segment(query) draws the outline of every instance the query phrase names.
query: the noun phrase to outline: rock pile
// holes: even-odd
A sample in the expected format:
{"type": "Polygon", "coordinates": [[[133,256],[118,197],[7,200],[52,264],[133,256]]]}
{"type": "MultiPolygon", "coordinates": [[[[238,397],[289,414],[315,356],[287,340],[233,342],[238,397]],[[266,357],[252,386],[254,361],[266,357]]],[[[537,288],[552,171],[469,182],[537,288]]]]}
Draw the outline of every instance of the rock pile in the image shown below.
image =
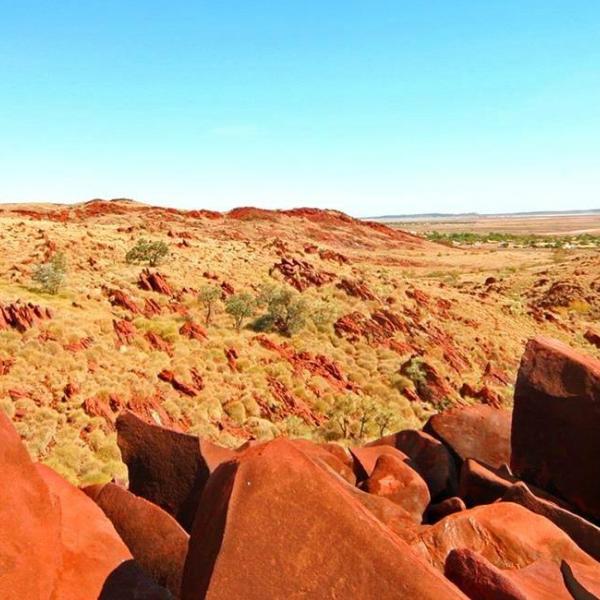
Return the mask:
{"type": "Polygon", "coordinates": [[[464,406],[433,416],[422,431],[402,431],[348,452],[338,445],[280,438],[267,442],[250,442],[235,450],[218,447],[206,440],[148,423],[129,411],[116,420],[118,442],[129,471],[129,490],[114,483],[77,489],[47,467],[33,464],[9,420],[0,414],[0,597],[8,599],[198,600],[265,599],[431,599],[514,600],[587,599],[600,597],[600,489],[597,476],[600,459],[600,362],[581,355],[555,341],[537,337],[529,342],[518,375],[513,413],[487,406],[464,406]]]}

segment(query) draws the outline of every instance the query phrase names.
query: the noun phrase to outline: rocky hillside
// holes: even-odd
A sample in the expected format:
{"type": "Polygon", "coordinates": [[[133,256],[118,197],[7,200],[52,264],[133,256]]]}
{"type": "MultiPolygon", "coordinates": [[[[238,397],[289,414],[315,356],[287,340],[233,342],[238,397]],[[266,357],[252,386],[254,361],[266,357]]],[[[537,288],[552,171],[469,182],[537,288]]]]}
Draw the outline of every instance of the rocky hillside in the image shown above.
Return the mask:
{"type": "Polygon", "coordinates": [[[76,206],[7,205],[0,212],[0,405],[15,425],[31,456],[80,485],[128,479],[116,441],[115,418],[126,409],[150,422],[234,448],[249,440],[269,440],[281,436],[353,445],[403,429],[419,428],[435,413],[446,408],[476,405],[510,408],[518,361],[528,337],[542,332],[599,356],[600,334],[594,324],[600,313],[600,260],[597,251],[574,250],[455,248],[435,244],[379,224],[357,221],[341,213],[308,209],[273,212],[242,207],[225,214],[202,211],[177,211],[121,201],[94,201],[76,206]],[[142,238],[161,245],[169,253],[160,260],[126,257],[142,238]]]}
{"type": "Polygon", "coordinates": [[[76,488],[45,465],[33,463],[9,420],[0,414],[0,593],[5,600],[121,600],[333,599],[390,600],[588,600],[600,597],[600,487],[597,476],[600,453],[600,362],[557,341],[539,337],[529,341],[521,362],[514,394],[514,410],[484,405],[454,407],[429,418],[423,430],[405,429],[348,451],[338,444],[279,438],[266,442],[250,441],[235,449],[219,447],[208,440],[153,424],[126,410],[115,421],[118,443],[129,472],[129,490],[115,483],[76,488]]]}

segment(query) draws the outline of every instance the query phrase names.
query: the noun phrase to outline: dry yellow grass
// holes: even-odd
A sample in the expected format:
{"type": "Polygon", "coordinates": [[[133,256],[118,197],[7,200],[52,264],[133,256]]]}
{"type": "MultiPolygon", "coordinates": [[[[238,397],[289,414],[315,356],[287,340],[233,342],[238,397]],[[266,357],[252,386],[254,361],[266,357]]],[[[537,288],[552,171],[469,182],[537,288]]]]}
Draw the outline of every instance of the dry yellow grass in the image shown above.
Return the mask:
{"type": "Polygon", "coordinates": [[[549,249],[451,249],[362,224],[328,213],[273,214],[252,212],[215,217],[158,210],[124,202],[70,208],[49,206],[7,207],[0,213],[0,303],[29,302],[52,309],[53,316],[22,333],[10,328],[0,331],[0,359],[13,359],[12,367],[0,377],[0,405],[12,418],[32,454],[76,482],[88,483],[127,476],[118,455],[112,423],[85,408],[95,403],[116,413],[126,406],[150,406],[147,416],[233,446],[248,438],[267,439],[280,434],[321,439],[340,438],[334,416],[347,405],[354,416],[352,436],[374,437],[381,434],[376,415],[391,412],[386,430],[417,426],[436,409],[436,403],[415,397],[416,384],[400,370],[412,355],[418,355],[435,370],[446,391],[438,404],[477,401],[458,394],[465,381],[477,390],[486,384],[502,402],[510,402],[511,385],[526,337],[543,332],[597,353],[581,336],[587,324],[597,319],[599,259],[594,251],[568,251],[558,262],[549,249]],[[395,313],[404,325],[393,337],[398,346],[337,336],[332,322],[322,330],[311,324],[289,339],[272,332],[263,335],[278,345],[286,344],[310,361],[320,354],[337,365],[351,392],[332,378],[259,343],[253,330],[235,331],[222,303],[218,303],[206,340],[192,340],[178,332],[187,319],[202,325],[205,313],[195,294],[208,281],[205,272],[241,291],[255,293],[265,280],[288,286],[280,272],[271,269],[283,256],[309,262],[316,271],[332,273],[332,282],[302,291],[310,304],[331,307],[332,321],[356,311],[367,316],[382,308],[395,313]],[[158,268],[175,292],[175,298],[138,288],[137,281],[143,266],[128,264],[124,256],[140,237],[167,242],[171,256],[158,268]],[[42,293],[31,284],[32,269],[54,251],[64,252],[69,263],[66,284],[56,296],[42,293]],[[577,280],[585,295],[552,313],[553,321],[534,309],[552,282],[577,280]],[[147,299],[160,303],[161,315],[137,314],[109,302],[107,290],[121,290],[142,309],[147,299]],[[191,397],[157,377],[162,370],[172,371],[180,382],[194,386],[193,373],[201,375],[204,387],[191,397]],[[376,298],[367,301],[350,295],[336,285],[343,279],[363,282],[376,298]],[[131,320],[136,330],[131,341],[117,349],[114,319],[131,320]],[[171,348],[170,354],[153,348],[145,334],[159,335],[171,348]],[[507,375],[507,383],[484,378],[487,363],[507,375]],[[343,254],[349,262],[339,264],[318,250],[343,254]],[[374,406],[373,416],[357,434],[356,423],[374,406]],[[229,366],[226,350],[237,351],[236,370],[229,366]],[[72,345],[90,337],[89,345],[74,352],[72,345]],[[307,407],[310,417],[291,407],[307,407]],[[496,283],[485,285],[486,278],[495,277],[496,283]]]}

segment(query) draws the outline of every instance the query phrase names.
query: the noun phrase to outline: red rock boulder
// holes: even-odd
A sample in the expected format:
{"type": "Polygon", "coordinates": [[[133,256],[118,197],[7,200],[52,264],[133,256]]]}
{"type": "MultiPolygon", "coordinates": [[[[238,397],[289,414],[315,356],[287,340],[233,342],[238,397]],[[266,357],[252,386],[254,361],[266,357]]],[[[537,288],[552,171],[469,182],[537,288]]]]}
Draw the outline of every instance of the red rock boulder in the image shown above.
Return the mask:
{"type": "Polygon", "coordinates": [[[59,555],[61,564],[52,597],[64,600],[95,600],[99,595],[109,575],[122,564],[132,558],[130,551],[122,540],[109,520],[93,501],[82,492],[49,468],[38,464],[36,469],[48,487],[60,510],[60,544],[55,545],[55,552],[59,555]]]}
{"type": "Polygon", "coordinates": [[[512,430],[512,448],[511,467],[516,475],[566,500],[582,513],[596,519],[600,519],[600,479],[598,475],[598,462],[600,454],[600,361],[584,355],[555,340],[539,337],[529,341],[521,361],[515,391],[512,430]]]}
{"type": "Polygon", "coordinates": [[[182,588],[182,600],[212,600],[238,598],[249,600],[271,598],[407,598],[423,600],[465,598],[456,588],[433,569],[419,560],[406,544],[385,527],[348,492],[348,484],[311,460],[300,448],[284,439],[253,447],[240,454],[237,461],[223,464],[212,475],[205,489],[192,532],[182,588]]]}
{"type": "Polygon", "coordinates": [[[422,431],[412,430],[405,430],[382,438],[367,445],[368,447],[386,445],[394,447],[409,457],[415,469],[427,483],[432,499],[451,494],[456,490],[457,484],[456,468],[452,457],[444,444],[430,435],[422,431]]]}
{"type": "Polygon", "coordinates": [[[379,457],[369,478],[365,483],[364,488],[368,493],[386,498],[405,509],[417,523],[421,523],[425,511],[430,501],[430,495],[426,484],[416,471],[411,468],[405,461],[396,456],[383,454],[379,457]]]}
{"type": "Polygon", "coordinates": [[[510,462],[511,411],[500,409],[485,405],[471,406],[451,409],[435,415],[431,417],[424,427],[425,431],[441,441],[448,447],[460,464],[469,457],[493,467],[499,467],[510,462]]]}
{"type": "Polygon", "coordinates": [[[509,487],[502,497],[503,501],[518,503],[533,512],[547,518],[566,533],[585,551],[600,562],[600,528],[570,511],[550,501],[538,497],[522,482],[518,482],[509,487]]]}
{"type": "Polygon", "coordinates": [[[131,492],[156,504],[176,519],[186,531],[190,531],[202,489],[209,477],[209,469],[200,452],[199,439],[193,436],[146,423],[131,412],[125,412],[116,420],[117,442],[120,447],[123,461],[127,464],[129,473],[129,485],[131,492]]]}
{"type": "Polygon", "coordinates": [[[477,599],[504,600],[572,600],[572,597],[564,583],[560,568],[557,564],[547,561],[537,561],[522,569],[506,570],[499,569],[483,557],[465,548],[451,551],[446,559],[445,572],[446,577],[456,584],[469,598],[477,599]]]}
{"type": "Polygon", "coordinates": [[[563,559],[586,565],[600,567],[596,561],[577,546],[569,536],[547,519],[528,510],[517,504],[500,502],[493,504],[480,506],[453,514],[421,532],[416,541],[412,545],[433,565],[442,570],[448,553],[455,548],[467,548],[480,554],[497,567],[503,569],[521,568],[539,560],[551,561],[559,566],[563,559]]]}
{"type": "Polygon", "coordinates": [[[84,491],[94,500],[111,522],[139,565],[155,582],[169,590],[175,597],[179,596],[184,562],[187,551],[189,536],[175,519],[157,506],[112,483],[88,487],[84,491]]]}
{"type": "Polygon", "coordinates": [[[32,462],[16,431],[4,413],[0,411],[0,583],[1,597],[7,600],[50,598],[57,584],[59,570],[61,566],[60,509],[32,462]]]}
{"type": "Polygon", "coordinates": [[[463,500],[458,497],[451,497],[440,502],[429,506],[427,512],[427,522],[432,524],[437,522],[449,515],[461,511],[466,510],[466,506],[463,500]]]}

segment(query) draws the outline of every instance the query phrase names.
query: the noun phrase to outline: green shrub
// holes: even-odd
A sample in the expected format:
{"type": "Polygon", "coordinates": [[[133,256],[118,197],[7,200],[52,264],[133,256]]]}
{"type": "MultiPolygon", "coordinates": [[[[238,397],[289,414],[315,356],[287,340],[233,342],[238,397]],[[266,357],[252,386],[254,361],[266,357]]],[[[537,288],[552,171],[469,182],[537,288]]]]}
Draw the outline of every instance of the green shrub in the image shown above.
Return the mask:
{"type": "Polygon", "coordinates": [[[169,254],[169,250],[167,244],[161,241],[150,241],[142,238],[137,241],[135,246],[127,252],[125,258],[128,263],[146,263],[150,266],[156,266],[169,254]]]}
{"type": "Polygon", "coordinates": [[[243,293],[234,294],[227,299],[225,303],[225,311],[233,317],[235,329],[239,332],[245,320],[255,314],[256,308],[256,302],[253,296],[246,292],[241,292],[243,293]]]}
{"type": "Polygon", "coordinates": [[[302,330],[311,320],[320,331],[332,320],[332,312],[330,308],[325,306],[314,307],[298,293],[288,288],[279,287],[269,284],[264,284],[258,297],[258,306],[266,306],[266,313],[260,316],[253,324],[253,328],[257,331],[276,331],[283,335],[290,336],[302,330]]]}
{"type": "Polygon", "coordinates": [[[51,294],[56,294],[64,282],[67,268],[65,255],[59,252],[55,254],[49,262],[37,266],[32,276],[33,281],[39,284],[42,291],[51,294]]]}

